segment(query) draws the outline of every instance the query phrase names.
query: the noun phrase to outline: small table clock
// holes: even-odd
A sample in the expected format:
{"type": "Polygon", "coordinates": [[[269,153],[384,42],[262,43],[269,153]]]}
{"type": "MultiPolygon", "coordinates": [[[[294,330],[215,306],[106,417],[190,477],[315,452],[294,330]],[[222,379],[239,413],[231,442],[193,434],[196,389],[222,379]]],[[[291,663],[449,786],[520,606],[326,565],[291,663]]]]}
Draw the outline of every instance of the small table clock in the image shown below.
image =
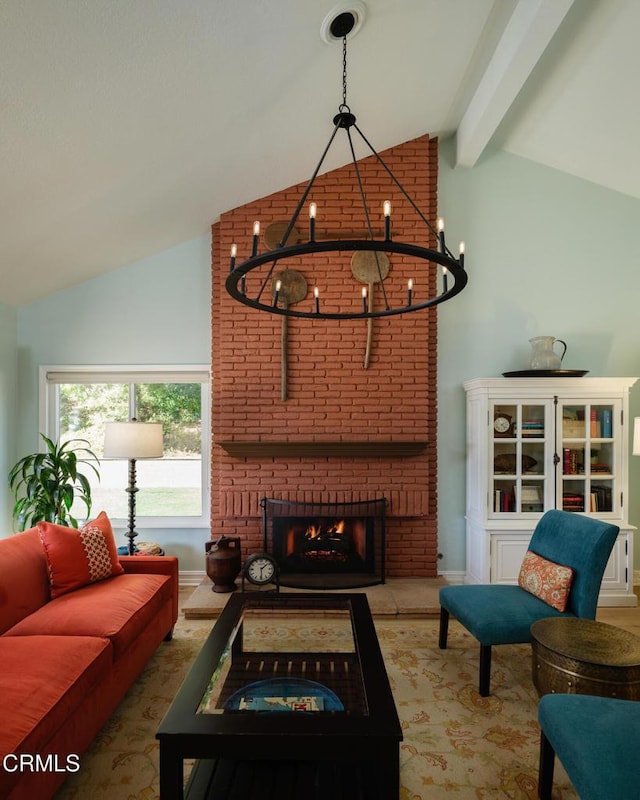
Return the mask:
{"type": "Polygon", "coordinates": [[[279,567],[275,559],[270,555],[264,552],[260,552],[249,555],[245,561],[242,572],[242,591],[245,591],[245,581],[259,587],[265,586],[269,584],[275,584],[275,591],[279,591],[279,567]]]}
{"type": "Polygon", "coordinates": [[[512,417],[508,414],[502,412],[494,411],[494,415],[493,428],[495,437],[512,437],[514,434],[513,430],[512,417]]]}

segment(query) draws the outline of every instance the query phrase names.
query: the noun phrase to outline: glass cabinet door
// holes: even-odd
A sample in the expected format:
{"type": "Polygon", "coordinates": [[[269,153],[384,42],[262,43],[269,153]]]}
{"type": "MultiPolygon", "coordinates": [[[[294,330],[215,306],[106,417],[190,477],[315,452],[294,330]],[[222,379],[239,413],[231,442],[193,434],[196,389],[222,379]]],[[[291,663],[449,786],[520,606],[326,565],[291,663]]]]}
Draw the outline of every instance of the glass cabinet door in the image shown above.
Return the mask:
{"type": "Polygon", "coordinates": [[[566,511],[584,512],[609,516],[620,511],[620,491],[615,482],[620,479],[618,424],[621,417],[620,404],[614,401],[607,403],[562,401],[559,405],[558,437],[559,475],[558,481],[559,507],[566,511]]]}
{"type": "Polygon", "coordinates": [[[551,406],[550,401],[530,402],[497,401],[492,404],[490,412],[490,423],[492,427],[492,440],[489,469],[491,480],[490,516],[495,517],[510,514],[537,516],[553,504],[553,483],[546,472],[553,441],[551,406]]]}

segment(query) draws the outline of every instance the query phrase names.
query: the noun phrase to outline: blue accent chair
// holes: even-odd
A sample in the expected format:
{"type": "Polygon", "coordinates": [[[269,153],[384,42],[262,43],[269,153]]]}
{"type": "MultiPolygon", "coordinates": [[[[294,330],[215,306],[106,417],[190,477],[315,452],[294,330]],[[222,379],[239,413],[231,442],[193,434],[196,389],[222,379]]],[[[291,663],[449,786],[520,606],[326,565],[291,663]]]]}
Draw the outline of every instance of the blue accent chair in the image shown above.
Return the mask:
{"type": "Polygon", "coordinates": [[[638,740],[640,736],[640,702],[606,697],[571,694],[547,694],[540,699],[538,712],[541,734],[538,788],[540,800],[551,800],[555,755],[559,758],[581,800],[636,800],[640,795],[640,761],[638,757],[638,740]]]}
{"type": "Polygon", "coordinates": [[[442,588],[439,593],[440,611],[439,647],[446,650],[450,615],[457,619],[480,643],[479,691],[481,696],[490,695],[491,649],[493,645],[523,643],[531,642],[530,626],[539,619],[556,616],[567,616],[594,619],[601,582],[608,559],[619,531],[615,525],[579,514],[550,509],[539,521],[530,540],[529,549],[546,559],[573,568],[574,574],[566,610],[562,613],[516,585],[453,585],[442,588]]]}

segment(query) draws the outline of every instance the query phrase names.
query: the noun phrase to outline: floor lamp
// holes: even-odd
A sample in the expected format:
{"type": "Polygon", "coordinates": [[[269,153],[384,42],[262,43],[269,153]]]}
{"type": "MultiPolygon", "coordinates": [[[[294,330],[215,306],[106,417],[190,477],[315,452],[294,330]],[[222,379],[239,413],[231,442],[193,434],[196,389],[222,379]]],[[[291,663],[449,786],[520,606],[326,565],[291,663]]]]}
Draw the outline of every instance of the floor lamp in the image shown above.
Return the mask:
{"type": "Polygon", "coordinates": [[[126,490],[129,495],[129,526],[127,536],[129,540],[129,556],[135,553],[134,540],[138,534],[135,530],[135,496],[138,490],[136,483],[136,459],[162,458],[163,454],[162,423],[146,423],[138,422],[135,418],[128,422],[110,422],[105,424],[105,432],[103,458],[124,459],[129,459],[129,482],[126,490]]]}

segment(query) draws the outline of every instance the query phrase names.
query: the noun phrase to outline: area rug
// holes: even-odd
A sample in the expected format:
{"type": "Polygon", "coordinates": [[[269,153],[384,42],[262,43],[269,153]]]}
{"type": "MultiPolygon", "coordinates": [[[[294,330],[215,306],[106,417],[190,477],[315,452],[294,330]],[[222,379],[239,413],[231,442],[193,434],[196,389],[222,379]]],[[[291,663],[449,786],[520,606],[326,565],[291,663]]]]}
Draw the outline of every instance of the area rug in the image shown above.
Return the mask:
{"type": "MultiPolygon", "coordinates": [[[[401,619],[375,622],[404,735],[401,750],[401,800],[431,800],[449,795],[458,800],[487,800],[491,799],[536,800],[539,733],[537,722],[537,695],[531,681],[531,657],[529,645],[516,645],[493,648],[492,695],[484,699],[477,693],[478,645],[455,621],[451,621],[448,650],[442,651],[437,647],[438,623],[435,619],[405,621],[401,619]]],[[[82,758],[80,772],[68,778],[55,800],[154,800],[158,799],[159,771],[156,729],[213,624],[212,620],[188,620],[180,619],[172,642],[163,643],[103,730],[82,758]]],[[[275,627],[264,626],[263,639],[297,637],[304,642],[304,626],[280,623],[275,627]]],[[[557,763],[553,800],[566,800],[577,797],[561,765],[557,763]]]]}

